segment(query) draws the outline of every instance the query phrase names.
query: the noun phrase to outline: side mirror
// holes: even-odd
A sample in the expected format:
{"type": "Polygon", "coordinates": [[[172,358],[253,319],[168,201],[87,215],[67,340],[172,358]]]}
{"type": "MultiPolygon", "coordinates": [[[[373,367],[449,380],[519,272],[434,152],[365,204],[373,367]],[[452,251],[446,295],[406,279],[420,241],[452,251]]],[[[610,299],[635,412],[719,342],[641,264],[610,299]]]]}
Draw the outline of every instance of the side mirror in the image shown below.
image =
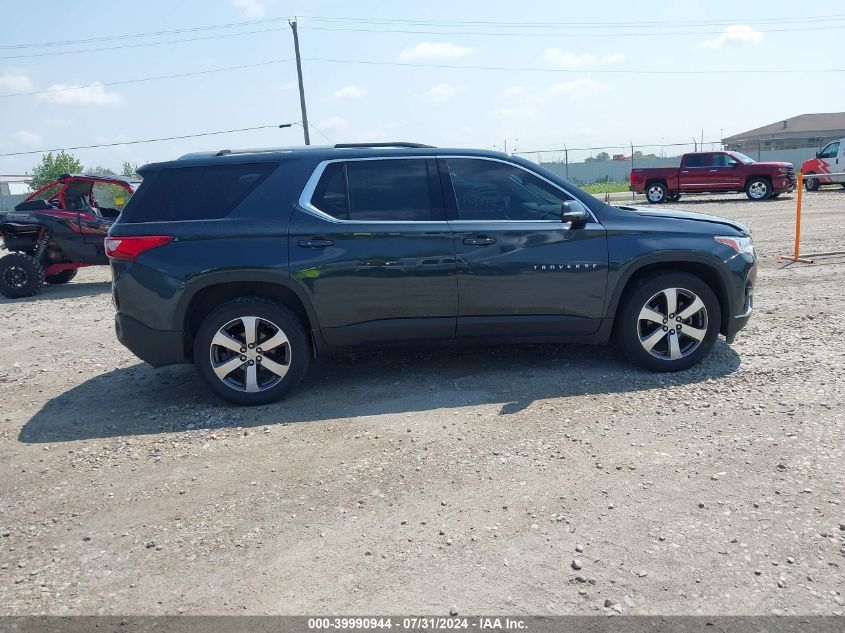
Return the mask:
{"type": "Polygon", "coordinates": [[[817,151],[815,153],[816,158],[820,158],[821,150],[817,151]]]}
{"type": "Polygon", "coordinates": [[[580,202],[573,200],[563,202],[562,206],[561,221],[564,223],[569,223],[572,230],[583,228],[590,219],[589,213],[580,202]]]}

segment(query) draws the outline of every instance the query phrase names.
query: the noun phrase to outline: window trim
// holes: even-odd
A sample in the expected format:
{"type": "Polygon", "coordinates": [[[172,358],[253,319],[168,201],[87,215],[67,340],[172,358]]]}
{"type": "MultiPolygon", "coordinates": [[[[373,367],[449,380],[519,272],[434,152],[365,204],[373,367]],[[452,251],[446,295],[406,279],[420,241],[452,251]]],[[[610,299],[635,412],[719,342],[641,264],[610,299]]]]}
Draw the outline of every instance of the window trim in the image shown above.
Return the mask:
{"type": "MultiPolygon", "coordinates": [[[[519,169],[545,182],[563,194],[569,199],[577,202],[582,205],[589,214],[593,223],[598,223],[598,220],[590,208],[567,191],[540,174],[512,162],[492,157],[464,155],[447,155],[438,157],[447,161],[450,159],[464,159],[483,160],[500,163],[519,169]]],[[[469,220],[455,219],[447,221],[454,224],[479,223],[492,223],[513,224],[517,223],[558,224],[564,224],[559,220],[509,220],[505,219],[501,220],[469,220]]],[[[446,176],[449,180],[452,189],[451,194],[456,201],[457,197],[454,191],[454,183],[452,182],[451,173],[447,172],[446,176]]]]}
{"type": "Polygon", "coordinates": [[[430,220],[426,221],[408,220],[349,220],[337,218],[321,210],[315,206],[311,202],[319,182],[328,165],[339,162],[346,163],[356,161],[389,160],[435,160],[434,156],[380,156],[376,157],[352,158],[342,158],[326,160],[318,164],[306,184],[299,198],[298,204],[305,211],[323,220],[338,224],[410,224],[417,225],[439,223],[446,223],[446,220],[430,220]]]}
{"type": "MultiPolygon", "coordinates": [[[[317,186],[327,166],[332,163],[343,162],[381,160],[435,160],[464,159],[481,160],[500,163],[519,169],[545,182],[569,198],[582,204],[594,223],[599,224],[598,219],[590,208],[564,189],[544,176],[515,163],[494,157],[466,155],[442,155],[437,154],[418,156],[385,156],[340,158],[321,161],[314,170],[305,185],[298,200],[299,207],[308,213],[320,219],[337,224],[435,224],[494,223],[508,224],[521,223],[544,224],[563,224],[558,220],[435,220],[427,221],[405,220],[347,220],[336,218],[314,206],[311,202],[317,186]]],[[[451,173],[446,173],[452,187],[451,173]]],[[[453,188],[450,194],[455,197],[453,188]]]]}

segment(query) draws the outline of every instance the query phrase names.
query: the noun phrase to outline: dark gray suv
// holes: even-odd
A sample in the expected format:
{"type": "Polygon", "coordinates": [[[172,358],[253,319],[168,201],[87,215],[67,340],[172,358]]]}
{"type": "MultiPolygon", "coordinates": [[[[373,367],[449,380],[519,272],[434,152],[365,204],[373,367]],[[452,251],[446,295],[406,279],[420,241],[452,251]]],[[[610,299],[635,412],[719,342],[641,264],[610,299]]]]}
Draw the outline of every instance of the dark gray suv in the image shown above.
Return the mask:
{"type": "Polygon", "coordinates": [[[607,343],[613,335],[628,359],[653,371],[681,371],[701,361],[721,332],[730,342],[751,316],[756,257],[747,227],[730,220],[693,213],[609,206],[534,163],[501,153],[397,143],[215,152],[142,167],[143,183],[111,230],[105,244],[111,261],[117,336],[132,352],[155,366],[193,362],[207,385],[222,398],[238,404],[263,404],[279,398],[302,379],[313,355],[373,346],[521,342],[607,343]]]}

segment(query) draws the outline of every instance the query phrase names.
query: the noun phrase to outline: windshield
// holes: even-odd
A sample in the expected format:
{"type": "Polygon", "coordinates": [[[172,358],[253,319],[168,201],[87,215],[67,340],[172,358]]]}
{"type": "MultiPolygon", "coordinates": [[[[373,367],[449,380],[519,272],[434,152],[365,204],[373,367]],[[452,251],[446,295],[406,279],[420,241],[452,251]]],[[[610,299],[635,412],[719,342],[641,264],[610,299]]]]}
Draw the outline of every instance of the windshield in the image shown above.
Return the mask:
{"type": "Polygon", "coordinates": [[[733,152],[730,154],[746,165],[753,164],[755,161],[749,157],[741,153],[737,152],[733,152]]]}

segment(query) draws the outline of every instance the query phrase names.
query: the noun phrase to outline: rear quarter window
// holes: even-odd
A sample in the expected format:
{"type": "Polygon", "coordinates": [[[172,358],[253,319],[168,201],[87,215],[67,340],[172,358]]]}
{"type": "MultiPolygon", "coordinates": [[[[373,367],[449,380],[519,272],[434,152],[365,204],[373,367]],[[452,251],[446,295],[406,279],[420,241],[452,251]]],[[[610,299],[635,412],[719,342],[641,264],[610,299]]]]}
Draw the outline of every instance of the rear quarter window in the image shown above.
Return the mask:
{"type": "Polygon", "coordinates": [[[271,163],[261,163],[168,168],[146,175],[142,185],[127,205],[122,215],[122,221],[129,223],[214,219],[226,217],[260,186],[278,166],[271,163]]]}

